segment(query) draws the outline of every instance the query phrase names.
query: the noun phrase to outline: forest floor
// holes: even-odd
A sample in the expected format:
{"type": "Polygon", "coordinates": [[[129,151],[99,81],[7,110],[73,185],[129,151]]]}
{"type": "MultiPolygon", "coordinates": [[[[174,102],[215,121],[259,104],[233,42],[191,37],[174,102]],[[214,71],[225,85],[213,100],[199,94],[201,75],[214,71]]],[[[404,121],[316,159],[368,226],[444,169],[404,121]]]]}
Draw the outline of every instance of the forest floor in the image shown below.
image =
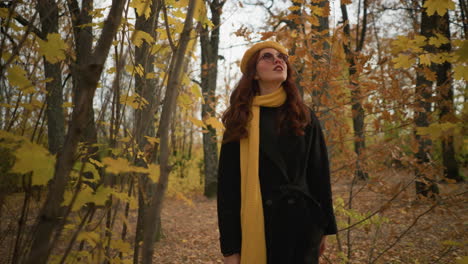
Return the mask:
{"type": "MultiPolygon", "coordinates": [[[[372,179],[365,183],[358,183],[353,186],[353,195],[352,210],[348,210],[349,192],[351,185],[341,178],[332,183],[335,209],[339,230],[339,234],[327,237],[327,250],[321,260],[321,264],[332,263],[344,263],[342,259],[349,258],[352,264],[437,264],[468,264],[468,183],[454,184],[440,184],[441,198],[436,204],[429,200],[415,199],[415,188],[411,175],[400,171],[387,172],[379,179],[372,179]],[[377,211],[375,216],[362,224],[354,226],[348,235],[347,215],[352,215],[352,224],[377,211]],[[352,245],[348,254],[348,245],[352,245]]],[[[165,200],[162,215],[162,239],[156,244],[153,263],[164,264],[197,264],[224,263],[219,248],[219,237],[217,221],[216,200],[206,198],[200,194],[168,195],[165,200]]],[[[7,203],[1,219],[0,232],[0,264],[9,262],[15,241],[15,227],[19,218],[21,195],[7,203]]],[[[130,211],[127,241],[134,241],[137,210],[130,211]]],[[[40,205],[38,201],[33,200],[32,208],[37,208],[31,212],[28,222],[28,229],[32,225],[40,205]]],[[[115,229],[120,235],[121,223],[115,224],[115,229]]],[[[132,258],[130,253],[127,258],[132,258]]]]}
{"type": "MultiPolygon", "coordinates": [[[[466,184],[458,184],[440,185],[442,195],[450,193],[461,193],[461,195],[447,199],[433,208],[431,201],[415,200],[414,191],[414,184],[410,183],[391,204],[378,214],[381,218],[381,225],[378,220],[368,222],[366,226],[358,226],[352,229],[350,236],[351,252],[351,263],[466,263],[467,259],[460,261],[464,256],[468,256],[467,248],[468,242],[468,214],[466,184]],[[382,253],[381,257],[375,258],[382,253]]],[[[172,264],[199,263],[222,263],[222,257],[219,248],[219,238],[215,199],[210,200],[200,195],[192,195],[190,201],[173,197],[166,199],[162,215],[163,238],[156,246],[154,258],[154,263],[172,264]]],[[[388,184],[388,194],[371,187],[362,189],[354,199],[354,208],[361,212],[373,212],[385,203],[397,189],[401,190],[405,184],[404,180],[399,184],[393,184],[398,179],[393,179],[388,184]]],[[[347,231],[343,230],[336,236],[328,237],[327,250],[320,263],[343,263],[342,259],[347,255],[347,231]],[[343,251],[339,251],[339,243],[343,251]]],[[[335,184],[333,189],[334,197],[347,197],[349,190],[349,185],[343,184],[335,184]]],[[[338,211],[337,216],[339,224],[339,229],[346,225],[346,216],[338,211]]],[[[359,190],[363,185],[355,185],[353,190],[359,190]]]]}

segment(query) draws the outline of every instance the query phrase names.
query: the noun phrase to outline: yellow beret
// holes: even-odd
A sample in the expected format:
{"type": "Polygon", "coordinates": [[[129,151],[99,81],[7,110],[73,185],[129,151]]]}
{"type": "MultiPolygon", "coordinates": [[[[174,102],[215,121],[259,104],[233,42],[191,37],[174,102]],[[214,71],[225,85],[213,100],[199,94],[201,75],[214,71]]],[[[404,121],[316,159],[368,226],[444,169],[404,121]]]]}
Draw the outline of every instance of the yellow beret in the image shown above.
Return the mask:
{"type": "Polygon", "coordinates": [[[244,54],[240,65],[241,71],[244,75],[246,73],[247,67],[248,62],[250,59],[256,52],[265,48],[271,48],[275,49],[280,52],[285,54],[288,55],[288,50],[283,46],[277,42],[273,41],[265,41],[256,44],[249,48],[244,54]]]}

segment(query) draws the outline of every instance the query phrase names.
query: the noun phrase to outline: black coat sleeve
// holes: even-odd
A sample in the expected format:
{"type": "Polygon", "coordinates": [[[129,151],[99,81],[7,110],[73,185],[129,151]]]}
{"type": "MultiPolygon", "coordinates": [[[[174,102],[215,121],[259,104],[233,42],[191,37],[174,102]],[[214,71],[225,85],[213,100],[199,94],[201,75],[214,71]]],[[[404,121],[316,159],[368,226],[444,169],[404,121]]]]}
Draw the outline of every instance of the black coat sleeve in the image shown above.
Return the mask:
{"type": "Polygon", "coordinates": [[[240,146],[238,141],[236,142],[230,142],[222,144],[220,154],[218,169],[217,207],[218,217],[218,224],[220,235],[220,239],[221,253],[225,256],[241,252],[241,234],[240,211],[241,207],[240,186],[240,146]]]}
{"type": "Polygon", "coordinates": [[[327,224],[325,227],[325,235],[337,234],[337,228],[336,221],[333,209],[332,194],[331,189],[329,164],[327,148],[325,143],[325,139],[318,119],[313,111],[311,109],[311,129],[310,133],[312,133],[311,138],[311,148],[309,154],[309,164],[308,183],[310,190],[318,199],[324,214],[325,214],[327,224]]]}

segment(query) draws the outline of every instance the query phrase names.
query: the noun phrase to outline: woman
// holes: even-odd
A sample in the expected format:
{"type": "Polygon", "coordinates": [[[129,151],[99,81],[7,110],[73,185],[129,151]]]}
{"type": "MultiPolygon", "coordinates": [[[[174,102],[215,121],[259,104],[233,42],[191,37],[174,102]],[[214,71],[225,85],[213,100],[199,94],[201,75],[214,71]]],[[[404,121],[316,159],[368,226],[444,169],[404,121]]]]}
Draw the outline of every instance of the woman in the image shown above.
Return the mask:
{"type": "Polygon", "coordinates": [[[225,264],[303,264],[318,263],[318,259],[325,247],[325,235],[336,234],[337,230],[333,211],[327,151],[320,125],[314,113],[303,102],[295,85],[292,67],[288,62],[287,49],[277,42],[265,41],[254,45],[245,52],[240,65],[243,76],[231,96],[230,105],[224,114],[223,121],[226,129],[221,148],[218,172],[218,220],[220,235],[220,242],[225,264]]]}

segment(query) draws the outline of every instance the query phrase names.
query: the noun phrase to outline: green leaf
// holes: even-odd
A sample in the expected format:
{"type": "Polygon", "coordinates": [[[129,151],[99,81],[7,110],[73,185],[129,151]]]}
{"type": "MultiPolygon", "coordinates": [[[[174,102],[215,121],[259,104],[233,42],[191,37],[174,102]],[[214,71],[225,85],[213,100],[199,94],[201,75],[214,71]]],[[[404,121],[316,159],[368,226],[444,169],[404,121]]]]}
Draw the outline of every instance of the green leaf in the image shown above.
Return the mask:
{"type": "Polygon", "coordinates": [[[39,47],[39,54],[45,56],[45,59],[51,63],[55,64],[56,63],[65,59],[66,57],[65,51],[68,49],[68,45],[64,42],[58,33],[49,33],[47,36],[47,40],[45,41],[38,39],[39,47]]]}

